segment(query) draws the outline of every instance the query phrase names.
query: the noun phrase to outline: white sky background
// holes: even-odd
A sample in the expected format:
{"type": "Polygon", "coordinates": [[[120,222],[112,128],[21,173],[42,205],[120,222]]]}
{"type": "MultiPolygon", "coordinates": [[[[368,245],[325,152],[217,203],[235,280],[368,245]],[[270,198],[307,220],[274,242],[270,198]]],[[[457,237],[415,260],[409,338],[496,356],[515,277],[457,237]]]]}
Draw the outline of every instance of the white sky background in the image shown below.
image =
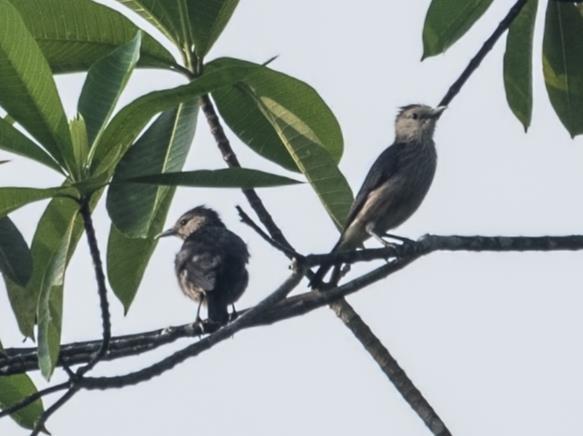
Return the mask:
{"type": "MultiPolygon", "coordinates": [[[[455,435],[573,435],[580,427],[583,354],[580,349],[583,321],[580,316],[582,253],[552,253],[511,254],[435,253],[349,299],[409,374],[455,435]]],[[[359,344],[326,307],[308,315],[273,326],[248,330],[152,381],[117,391],[81,392],[49,421],[48,427],[55,436],[195,434],[260,436],[309,434],[426,435],[430,434],[359,344]]],[[[420,63],[422,26],[428,2],[347,1],[311,0],[282,1],[244,0],[208,58],[231,56],[261,62],[278,53],[281,57],[271,66],[314,85],[335,113],[344,131],[345,153],[340,166],[355,192],[374,159],[393,139],[393,120],[398,106],[418,102],[436,104],[514,1],[498,0],[468,35],[444,55],[420,63]]],[[[544,6],[542,1],[535,41],[535,109],[532,126],[527,135],[506,105],[502,80],[502,39],[442,117],[436,133],[439,161],[436,179],[421,209],[395,233],[413,237],[425,234],[540,235],[582,233],[583,211],[580,201],[583,172],[582,139],[571,140],[550,107],[542,79],[540,56],[544,6]]],[[[190,322],[196,306],[182,296],[174,279],[173,258],[181,243],[175,239],[160,242],[129,316],[124,318],[121,305],[110,293],[114,335],[131,333],[190,322]]],[[[239,221],[234,206],[240,204],[250,211],[240,191],[179,189],[167,222],[201,202],[218,209],[229,227],[248,241],[252,255],[250,287],[237,306],[250,306],[273,290],[286,275],[288,262],[239,221]]],[[[302,253],[325,252],[334,244],[337,232],[308,185],[258,192],[289,239],[302,253]]],[[[98,338],[101,331],[96,289],[85,241],[79,245],[67,277],[63,336],[66,342],[98,338]]],[[[59,179],[39,166],[17,157],[2,169],[0,184],[45,186],[59,183],[59,179]]],[[[224,167],[202,117],[186,169],[224,167]]],[[[137,71],[121,104],[151,90],[175,86],[182,78],[157,71],[137,71]]],[[[189,342],[184,341],[150,354],[120,362],[99,364],[95,374],[119,374],[141,368],[189,342]]],[[[22,345],[5,293],[0,293],[0,335],[6,347],[22,345]]],[[[227,132],[244,166],[282,173],[281,169],[257,156],[227,132]]],[[[11,215],[29,240],[44,204],[34,204],[11,215]]],[[[72,117],[83,76],[60,76],[58,83],[72,117]]],[[[105,255],[109,221],[102,203],[95,216],[101,250],[105,255]]],[[[9,420],[0,420],[0,435],[28,434],[9,420]]]]}

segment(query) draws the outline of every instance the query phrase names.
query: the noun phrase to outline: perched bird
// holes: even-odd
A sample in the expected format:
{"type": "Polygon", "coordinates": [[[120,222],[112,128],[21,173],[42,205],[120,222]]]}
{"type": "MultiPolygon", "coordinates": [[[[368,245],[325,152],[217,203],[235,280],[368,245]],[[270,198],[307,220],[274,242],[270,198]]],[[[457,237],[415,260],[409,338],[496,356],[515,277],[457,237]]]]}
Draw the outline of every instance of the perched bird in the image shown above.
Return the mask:
{"type": "Polygon", "coordinates": [[[223,324],[228,321],[228,306],[237,301],[246,289],[248,282],[248,274],[246,267],[249,257],[247,246],[239,236],[227,229],[217,213],[212,209],[202,206],[198,206],[182,215],[173,227],[159,234],[158,237],[177,236],[184,240],[183,244],[175,259],[175,271],[181,289],[186,296],[199,303],[196,316],[196,322],[200,322],[200,310],[202,303],[207,305],[209,322],[223,324]]]}
{"type": "MultiPolygon", "coordinates": [[[[371,236],[386,246],[383,236],[390,236],[387,231],[398,226],[408,219],[417,209],[426,195],[432,183],[436,168],[437,156],[433,136],[437,119],[446,107],[442,106],[435,108],[424,105],[415,104],[402,107],[396,118],[395,125],[395,142],[382,152],[371,167],[350,209],[344,228],[338,241],[332,251],[345,251],[357,248],[371,236]]],[[[333,264],[322,264],[310,283],[312,287],[318,287],[333,264]]]]}

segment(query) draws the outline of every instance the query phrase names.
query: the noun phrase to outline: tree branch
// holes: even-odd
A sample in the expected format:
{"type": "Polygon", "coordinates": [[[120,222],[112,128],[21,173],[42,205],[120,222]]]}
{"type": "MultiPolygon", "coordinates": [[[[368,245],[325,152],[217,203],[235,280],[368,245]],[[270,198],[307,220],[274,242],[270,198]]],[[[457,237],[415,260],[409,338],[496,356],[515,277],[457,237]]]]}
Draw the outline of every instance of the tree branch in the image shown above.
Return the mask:
{"type": "MultiPolygon", "coordinates": [[[[149,368],[120,377],[91,378],[83,377],[74,388],[101,389],[117,388],[145,381],[170,369],[187,358],[197,355],[242,329],[256,326],[272,324],[290,318],[300,316],[351,294],[398,271],[420,257],[436,251],[493,251],[497,252],[518,251],[538,251],[583,250],[583,236],[543,237],[526,237],[436,236],[428,235],[415,242],[394,248],[397,254],[390,262],[341,286],[336,287],[325,292],[310,292],[288,298],[275,304],[295,287],[301,278],[301,274],[296,272],[273,294],[255,307],[242,311],[239,319],[198,342],[189,346],[149,368]]],[[[415,389],[404,390],[405,374],[400,369],[387,375],[400,390],[404,397],[419,414],[434,434],[444,435],[448,434],[441,420],[435,420],[432,411],[424,408],[428,405],[415,389]]],[[[198,327],[187,325],[138,335],[130,335],[113,339],[112,343],[125,342],[134,346],[140,342],[143,346],[149,341],[148,350],[172,341],[167,339],[157,342],[158,338],[165,338],[164,332],[174,340],[179,338],[197,336],[203,333],[198,327]]],[[[27,399],[27,405],[44,395],[71,387],[69,382],[38,392],[33,398],[27,399]]],[[[100,341],[78,344],[88,362],[92,359],[91,343],[96,349],[100,341]]],[[[362,250],[370,255],[370,259],[381,259],[392,250],[386,249],[362,250]]],[[[364,260],[359,252],[348,252],[341,254],[347,262],[364,260]]],[[[354,317],[349,311],[340,314],[349,323],[353,322],[354,317]]],[[[393,363],[388,364],[380,362],[383,368],[400,368],[393,363]]],[[[314,261],[327,261],[325,255],[313,256],[314,261]]],[[[388,354],[381,353],[373,355],[377,362],[388,354]]],[[[117,357],[133,355],[131,348],[117,357]]],[[[19,349],[6,349],[8,357],[19,349]]],[[[363,341],[363,345],[370,351],[370,345],[363,341]]],[[[4,412],[1,416],[15,411],[11,409],[4,412]]],[[[113,357],[108,354],[103,359],[109,360],[113,357]]],[[[73,344],[68,346],[71,352],[74,348],[73,344]]],[[[6,371],[7,367],[2,363],[2,370],[6,371]]],[[[376,349],[382,345],[377,344],[372,349],[376,349]]]]}
{"type": "Polygon", "coordinates": [[[93,358],[79,371],[78,375],[81,376],[91,370],[107,353],[111,339],[111,319],[107,294],[107,289],[104,272],[90,209],[89,206],[89,199],[85,198],[81,201],[80,213],[82,217],[85,229],[86,236],[93,263],[98,289],[102,322],[102,341],[100,346],[93,358]]]}
{"type": "Polygon", "coordinates": [[[105,389],[118,388],[143,382],[163,373],[190,357],[197,355],[245,328],[260,325],[266,325],[304,314],[330,303],[335,300],[351,294],[375,282],[404,267],[419,255],[415,255],[408,259],[399,259],[374,270],[346,284],[330,290],[325,293],[315,292],[309,292],[299,296],[289,297],[278,304],[274,304],[290,292],[301,280],[303,272],[295,272],[272,294],[256,306],[243,312],[239,318],[208,336],[161,361],[145,369],[124,376],[110,377],[83,377],[77,383],[78,387],[90,389],[105,389]]]}
{"type": "Polygon", "coordinates": [[[54,403],[47,409],[43,413],[37,422],[30,436],[36,436],[42,431],[44,431],[46,422],[54,413],[74,396],[80,389],[80,387],[73,385],[54,403]]]}
{"type": "Polygon", "coordinates": [[[362,328],[362,324],[366,325],[358,320],[359,316],[349,305],[347,305],[350,309],[340,306],[331,305],[340,319],[346,324],[351,326],[351,329],[368,352],[374,359],[385,374],[396,387],[403,387],[399,391],[413,410],[415,410],[433,434],[443,436],[450,435],[449,431],[445,425],[422,394],[414,385],[411,381],[408,376],[391,354],[387,348],[380,342],[373,333],[365,330],[369,327],[362,328]]]}
{"type": "Polygon", "coordinates": [[[98,389],[119,388],[144,382],[173,368],[180,363],[209,349],[213,346],[231,337],[240,330],[251,325],[261,313],[267,310],[287,296],[300,282],[303,276],[303,271],[299,270],[294,272],[280,287],[251,309],[240,315],[237,319],[197,342],[148,367],[138,371],[121,376],[93,378],[84,377],[80,382],[83,387],[89,389],[98,389]]]}
{"type": "Polygon", "coordinates": [[[447,106],[459,92],[465,83],[478,67],[482,61],[493,47],[501,35],[507,30],[518,15],[528,0],[518,0],[499,24],[490,37],[485,41],[480,49],[474,57],[470,61],[468,65],[457,80],[453,84],[448,91],[439,104],[439,106],[447,106]]]}
{"type": "MultiPolygon", "coordinates": [[[[583,235],[534,237],[530,236],[453,236],[426,235],[413,243],[377,249],[369,249],[326,254],[318,254],[305,256],[303,263],[307,267],[329,262],[355,263],[387,258],[413,261],[412,256],[417,257],[439,251],[502,252],[520,252],[579,251],[583,250],[583,235]]],[[[111,339],[110,348],[103,360],[109,361],[140,354],[174,342],[179,339],[198,336],[203,333],[198,327],[189,324],[180,326],[170,327],[142,333],[118,336],[111,339]]],[[[322,303],[321,297],[314,297],[311,291],[287,299],[276,305],[252,326],[264,325],[303,314],[306,307],[312,310],[320,306],[313,306],[314,302],[322,303]],[[302,307],[302,311],[295,312],[298,307],[302,307]]],[[[0,376],[17,374],[38,369],[38,365],[35,346],[25,348],[6,348],[0,358],[0,376]]],[[[58,366],[87,363],[100,346],[102,340],[93,340],[62,345],[58,366]]],[[[329,291],[336,296],[326,300],[324,304],[337,298],[337,287],[329,291]]],[[[363,279],[366,275],[354,280],[363,279]]],[[[248,309],[239,312],[245,313],[248,309]]]]}
{"type": "MultiPolygon", "coordinates": [[[[102,322],[102,340],[95,354],[91,356],[88,362],[74,373],[66,365],[65,368],[69,376],[69,381],[55,387],[51,392],[62,389],[67,389],[66,393],[62,395],[59,399],[43,412],[36,423],[30,436],[35,436],[45,429],[45,424],[52,415],[76,394],[80,389],[79,383],[82,379],[84,375],[94,368],[97,363],[105,357],[108,351],[111,338],[111,319],[104,272],[99,249],[97,241],[89,204],[89,197],[83,197],[80,201],[80,214],[84,224],[85,232],[94,267],[100,303],[100,307],[102,322]]],[[[23,400],[20,404],[24,404],[36,395],[35,394],[23,400]]],[[[48,393],[49,389],[46,389],[43,395],[48,393]]]]}
{"type": "Polygon", "coordinates": [[[268,243],[274,248],[280,251],[286,255],[290,259],[301,257],[294,249],[275,240],[269,235],[263,231],[260,226],[255,223],[244,211],[240,206],[235,206],[239,214],[241,221],[245,224],[249,226],[257,233],[268,243]]]}
{"type": "MultiPolygon", "coordinates": [[[[416,412],[433,434],[441,436],[447,436],[451,434],[441,419],[387,349],[349,303],[343,299],[339,300],[331,302],[329,306],[337,316],[353,334],[375,361],[411,407],[416,412]]],[[[355,258],[348,259],[345,253],[336,252],[321,256],[310,256],[301,259],[305,264],[310,266],[319,265],[331,257],[339,257],[343,254],[343,263],[351,263],[357,259],[363,251],[349,253],[355,258]]],[[[287,254],[286,249],[282,247],[261,229],[241,208],[237,207],[241,220],[252,228],[273,247],[287,254]]],[[[394,256],[396,251],[388,246],[382,253],[383,258],[394,256]],[[390,255],[384,253],[390,251],[390,255]]]]}
{"type": "MultiPolygon", "coordinates": [[[[207,95],[201,97],[202,104],[201,107],[209,125],[211,132],[226,163],[230,167],[240,168],[241,166],[236,155],[232,149],[229,141],[225,134],[209,96],[207,95]]],[[[254,189],[242,189],[243,193],[261,221],[275,240],[287,247],[291,249],[292,247],[274,221],[254,189]]]]}
{"type": "MultiPolygon", "coordinates": [[[[354,313],[350,323],[344,322],[346,326],[380,365],[396,365],[396,367],[381,368],[386,373],[403,372],[396,362],[390,355],[385,347],[375,347],[381,343],[361,317],[357,315],[354,309],[342,298],[331,304],[331,308],[336,314],[343,313],[354,313]],[[383,359],[376,359],[374,355],[384,355],[383,359]]],[[[239,167],[240,165],[236,156],[230,145],[229,141],[224,132],[209,96],[202,97],[202,108],[218,146],[226,163],[231,167],[239,167]]],[[[259,197],[253,189],[247,189],[242,191],[271,236],[272,240],[280,245],[286,255],[290,257],[289,252],[295,253],[294,248],[287,240],[266,209],[259,197]]],[[[407,380],[408,385],[395,385],[404,397],[410,389],[416,389],[411,380],[407,380]]],[[[422,410],[415,410],[425,422],[426,418],[421,414],[428,410],[433,411],[428,402],[422,410]]],[[[430,419],[442,422],[436,414],[430,419]]],[[[312,272],[307,270],[308,277],[311,278],[312,272]]],[[[345,319],[340,316],[341,321],[345,319]]]]}
{"type": "MultiPolygon", "coordinates": [[[[70,373],[70,380],[43,390],[0,412],[0,418],[27,406],[44,396],[67,388],[66,393],[42,414],[33,431],[33,436],[42,431],[47,420],[81,389],[103,389],[118,388],[143,382],[161,374],[187,359],[209,349],[240,330],[259,325],[265,325],[304,314],[321,306],[328,304],[380,366],[383,371],[435,435],[450,435],[445,425],[380,341],[355,311],[343,298],[399,270],[420,257],[435,251],[497,251],[582,250],[583,236],[548,237],[530,238],[523,237],[443,236],[427,236],[413,243],[405,243],[397,247],[301,257],[287,240],[253,189],[244,189],[244,194],[271,236],[267,234],[239,209],[243,221],[254,228],[270,244],[298,262],[297,270],[274,292],[255,306],[242,312],[238,319],[150,367],[122,376],[93,378],[83,376],[102,360],[111,360],[148,351],[183,337],[200,335],[199,327],[191,325],[111,339],[111,325],[105,278],[88,202],[83,198],[80,209],[95,270],[101,312],[103,333],[101,340],[67,345],[62,348],[59,364],[63,366],[79,363],[86,364],[75,373],[70,373]],[[332,259],[337,262],[352,263],[390,257],[390,262],[344,285],[335,287],[323,293],[312,292],[293,297],[285,298],[299,283],[303,275],[310,274],[307,268],[332,259]]],[[[528,0],[518,0],[451,87],[439,105],[446,105],[450,103],[519,13],[528,0]]],[[[14,374],[37,368],[36,348],[28,349],[8,349],[5,356],[0,356],[0,375],[14,374]]],[[[209,97],[204,96],[202,107],[223,157],[230,167],[240,167],[238,160],[230,146],[209,97]]]]}
{"type": "MultiPolygon", "coordinates": [[[[388,351],[354,310],[346,301],[341,300],[331,303],[331,307],[337,315],[353,333],[413,408],[435,434],[445,435],[450,433],[429,404],[415,387],[388,351]]],[[[85,198],[81,203],[81,212],[94,265],[99,294],[103,328],[103,339],[94,353],[95,342],[88,346],[94,354],[90,355],[86,365],[79,369],[76,380],[66,393],[41,416],[33,433],[34,436],[43,428],[47,419],[79,390],[78,383],[85,382],[83,375],[92,369],[101,359],[111,359],[116,352],[108,353],[111,339],[111,325],[104,274],[88,203],[85,198]]],[[[446,250],[465,250],[480,251],[486,249],[494,249],[498,251],[537,249],[530,245],[531,241],[519,240],[510,247],[500,244],[503,238],[461,237],[445,240],[434,237],[427,237],[424,241],[419,241],[409,261],[431,251],[431,238],[434,244],[445,243],[441,249],[446,250]],[[520,248],[520,242],[527,244],[520,248]]],[[[448,105],[459,92],[465,83],[477,68],[499,38],[509,27],[528,0],[518,0],[471,61],[441,101],[439,105],[448,105]]],[[[271,235],[271,239],[239,209],[242,220],[253,227],[264,239],[290,257],[298,255],[265,208],[262,202],[253,189],[242,190],[249,202],[271,235]]],[[[234,167],[240,166],[237,158],[230,146],[209,97],[205,95],[202,99],[202,107],[223,157],[229,166],[234,167]]],[[[36,393],[8,409],[0,413],[0,418],[30,404],[42,396],[64,388],[73,382],[72,378],[68,383],[55,386],[36,393]]],[[[360,253],[339,253],[336,260],[348,263],[365,259],[366,255],[373,256],[378,253],[360,253]]],[[[133,344],[132,352],[139,353],[155,348],[152,344],[133,344]]],[[[158,364],[163,373],[164,362],[172,367],[176,364],[171,358],[182,355],[178,352],[158,364]]],[[[251,317],[261,304],[245,312],[241,319],[253,321],[251,317]]],[[[381,250],[386,257],[394,255],[394,249],[381,250]]],[[[26,358],[21,355],[13,357],[21,364],[25,364],[26,358]]],[[[547,246],[553,238],[545,238],[537,241],[547,246]]],[[[302,259],[308,264],[322,259],[312,258],[302,259]]],[[[1,372],[10,371],[8,363],[0,368],[1,372]]],[[[329,297],[336,294],[342,286],[325,295],[329,297]]],[[[246,326],[238,320],[231,324],[246,326]]],[[[204,339],[209,339],[218,335],[216,333],[204,339]]],[[[134,374],[147,372],[146,369],[134,374]]],[[[72,362],[60,362],[65,365],[72,362]]],[[[10,352],[5,359],[10,359],[10,352]]]]}
{"type": "MultiPolygon", "coordinates": [[[[438,251],[506,252],[583,250],[583,235],[563,236],[521,237],[451,236],[427,235],[414,242],[392,247],[347,252],[329,255],[307,255],[304,266],[298,265],[299,272],[295,272],[279,289],[255,307],[242,311],[240,318],[209,336],[151,367],[126,376],[103,378],[81,378],[74,388],[107,389],[139,383],[162,373],[189,357],[199,354],[242,329],[271,324],[302,315],[355,292],[398,271],[422,256],[438,251]],[[302,274],[301,269],[313,264],[335,260],[350,263],[383,258],[391,255],[390,262],[341,286],[336,287],[325,292],[309,292],[281,300],[299,283],[302,274]]],[[[191,324],[142,334],[121,336],[112,340],[112,348],[103,358],[107,360],[134,355],[169,343],[179,338],[198,336],[204,333],[199,327],[191,324]]],[[[35,349],[5,349],[6,356],[0,357],[0,375],[14,374],[38,368],[36,360],[24,359],[18,355],[34,353],[35,349]]],[[[440,420],[434,421],[432,411],[423,409],[427,406],[416,389],[406,391],[404,397],[420,415],[435,434],[447,434],[440,420]]],[[[65,345],[63,355],[72,360],[77,358],[89,363],[102,341],[65,345]]],[[[42,390],[0,413],[0,417],[10,414],[46,395],[65,389],[71,389],[71,381],[42,390]]],[[[403,388],[402,384],[406,377],[402,370],[386,373],[394,384],[403,388]]],[[[340,315],[348,324],[353,322],[355,314],[343,311],[340,315]]],[[[391,354],[387,353],[373,354],[377,362],[391,354]]],[[[381,368],[400,368],[393,363],[388,364],[380,362],[381,368]]],[[[383,344],[376,344],[371,348],[363,339],[363,344],[368,350],[380,348],[383,344]]]]}

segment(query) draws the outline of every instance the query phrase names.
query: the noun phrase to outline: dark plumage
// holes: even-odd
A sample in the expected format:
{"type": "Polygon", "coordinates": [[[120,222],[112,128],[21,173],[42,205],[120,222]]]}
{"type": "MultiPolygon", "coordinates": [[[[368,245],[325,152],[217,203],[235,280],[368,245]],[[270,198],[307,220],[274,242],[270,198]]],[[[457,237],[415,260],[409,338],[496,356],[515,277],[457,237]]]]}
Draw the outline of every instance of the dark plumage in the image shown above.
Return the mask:
{"type": "MultiPolygon", "coordinates": [[[[382,239],[388,230],[395,228],[408,219],[419,207],[431,186],[436,168],[437,156],[434,143],[432,138],[436,121],[444,108],[435,109],[422,105],[409,105],[402,108],[395,121],[396,138],[394,143],[382,152],[371,167],[351,207],[342,233],[333,250],[350,250],[358,247],[371,236],[386,244],[382,239]]],[[[333,264],[323,264],[312,279],[311,286],[318,286],[333,264]]]]}
{"type": "Polygon", "coordinates": [[[248,282],[248,274],[246,268],[249,257],[247,246],[239,236],[227,229],[215,211],[205,207],[199,206],[183,214],[172,228],[162,233],[159,237],[174,235],[181,237],[184,241],[181,249],[177,254],[175,260],[175,270],[179,284],[184,294],[199,304],[197,311],[197,322],[199,318],[200,306],[206,304],[208,308],[208,317],[210,321],[222,324],[228,321],[228,306],[236,302],[246,289],[248,282]]]}

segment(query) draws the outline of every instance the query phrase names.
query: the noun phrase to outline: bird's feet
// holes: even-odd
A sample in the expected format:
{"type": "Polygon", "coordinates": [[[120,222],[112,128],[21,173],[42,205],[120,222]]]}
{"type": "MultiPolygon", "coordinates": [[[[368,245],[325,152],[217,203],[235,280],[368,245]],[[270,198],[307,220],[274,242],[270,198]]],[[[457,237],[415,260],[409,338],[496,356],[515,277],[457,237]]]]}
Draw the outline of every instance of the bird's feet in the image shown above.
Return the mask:
{"type": "Polygon", "coordinates": [[[225,324],[210,319],[202,320],[201,318],[197,318],[192,324],[193,330],[200,332],[200,336],[213,333],[225,324]]]}
{"type": "Polygon", "coordinates": [[[228,322],[231,322],[235,320],[239,317],[239,315],[236,309],[234,304],[231,304],[232,311],[231,312],[229,315],[228,322]]]}
{"type": "MultiPolygon", "coordinates": [[[[384,233],[386,234],[383,234],[383,238],[387,238],[392,239],[398,241],[402,244],[410,244],[415,242],[411,239],[388,233],[384,233]]],[[[390,243],[385,241],[386,243],[390,245],[390,243]]]]}
{"type": "Polygon", "coordinates": [[[377,233],[374,227],[374,223],[370,222],[365,226],[365,230],[368,235],[377,241],[382,245],[386,247],[394,247],[395,244],[385,240],[384,237],[388,237],[399,240],[402,242],[404,238],[396,237],[387,233],[381,234],[377,233]]]}
{"type": "Polygon", "coordinates": [[[197,314],[195,321],[191,324],[192,328],[194,331],[198,331],[200,332],[200,336],[204,335],[206,332],[206,325],[205,321],[201,319],[199,315],[197,314]]]}

